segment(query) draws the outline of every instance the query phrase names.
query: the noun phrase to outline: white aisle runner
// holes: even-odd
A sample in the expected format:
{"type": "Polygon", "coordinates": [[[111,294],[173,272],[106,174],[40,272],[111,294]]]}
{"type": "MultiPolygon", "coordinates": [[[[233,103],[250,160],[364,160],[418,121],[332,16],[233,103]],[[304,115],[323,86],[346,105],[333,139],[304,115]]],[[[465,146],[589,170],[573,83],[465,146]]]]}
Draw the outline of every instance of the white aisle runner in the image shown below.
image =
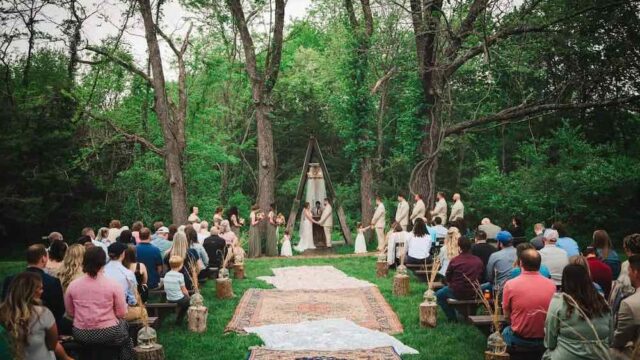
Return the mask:
{"type": "Polygon", "coordinates": [[[263,276],[257,278],[272,285],[279,290],[316,290],[337,289],[356,288],[376,286],[369,282],[348,276],[343,272],[332,266],[297,266],[293,267],[273,268],[272,270],[275,276],[263,276]]]}

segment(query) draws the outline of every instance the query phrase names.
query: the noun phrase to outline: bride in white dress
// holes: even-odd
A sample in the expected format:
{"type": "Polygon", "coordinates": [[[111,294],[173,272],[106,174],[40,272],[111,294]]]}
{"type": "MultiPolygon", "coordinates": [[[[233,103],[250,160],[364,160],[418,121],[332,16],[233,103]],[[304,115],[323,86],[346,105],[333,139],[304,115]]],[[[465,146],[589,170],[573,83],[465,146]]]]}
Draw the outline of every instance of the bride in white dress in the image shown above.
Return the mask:
{"type": "Polygon", "coordinates": [[[312,215],[310,209],[310,204],[307,202],[305,202],[304,207],[302,213],[300,226],[299,231],[300,240],[298,244],[295,248],[296,251],[302,252],[308,249],[315,249],[313,238],[313,220],[312,215]]]}

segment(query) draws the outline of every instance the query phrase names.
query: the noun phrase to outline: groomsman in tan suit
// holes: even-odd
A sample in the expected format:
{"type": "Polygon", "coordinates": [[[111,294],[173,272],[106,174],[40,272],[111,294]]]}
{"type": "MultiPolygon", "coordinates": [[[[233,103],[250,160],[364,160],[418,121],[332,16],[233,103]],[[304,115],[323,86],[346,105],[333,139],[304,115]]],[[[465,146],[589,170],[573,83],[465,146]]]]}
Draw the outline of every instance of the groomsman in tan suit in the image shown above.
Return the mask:
{"type": "Polygon", "coordinates": [[[447,221],[447,204],[445,198],[445,196],[443,192],[438,192],[437,195],[437,200],[436,204],[434,208],[431,212],[431,214],[433,218],[438,217],[442,218],[441,219],[443,224],[447,221]]]}
{"type": "Polygon", "coordinates": [[[384,230],[385,224],[385,208],[379,196],[376,196],[376,208],[373,217],[371,221],[371,225],[375,230],[378,242],[378,250],[380,251],[384,250],[386,245],[385,238],[384,230]]]}
{"type": "Polygon", "coordinates": [[[451,209],[451,213],[449,219],[450,223],[458,219],[464,219],[464,206],[461,200],[460,194],[459,193],[455,193],[452,198],[454,202],[451,209]]]}
{"type": "Polygon", "coordinates": [[[409,220],[409,212],[410,208],[408,203],[405,199],[403,195],[398,195],[398,205],[395,217],[395,221],[402,226],[403,231],[406,231],[409,220]]]}
{"type": "Polygon", "coordinates": [[[410,218],[410,222],[414,223],[417,218],[420,218],[425,219],[426,209],[425,205],[420,194],[415,194],[414,196],[415,202],[410,218]]]}
{"type": "Polygon", "coordinates": [[[332,212],[332,207],[330,203],[328,198],[324,198],[324,208],[321,215],[320,219],[318,222],[324,229],[326,245],[328,248],[332,247],[331,234],[333,225],[332,212]]]}

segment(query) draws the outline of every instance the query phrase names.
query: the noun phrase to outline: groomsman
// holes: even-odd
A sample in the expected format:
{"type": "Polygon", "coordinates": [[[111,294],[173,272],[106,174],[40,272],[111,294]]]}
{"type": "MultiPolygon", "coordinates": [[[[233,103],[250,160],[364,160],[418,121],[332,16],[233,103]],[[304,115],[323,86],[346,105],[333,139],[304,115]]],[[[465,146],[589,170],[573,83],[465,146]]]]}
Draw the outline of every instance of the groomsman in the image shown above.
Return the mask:
{"type": "Polygon", "coordinates": [[[403,195],[398,195],[398,205],[395,217],[396,222],[401,225],[403,231],[406,231],[409,220],[409,210],[410,208],[408,203],[405,199],[403,195]]]}
{"type": "Polygon", "coordinates": [[[324,198],[324,208],[322,211],[321,217],[318,222],[324,229],[326,245],[328,248],[332,247],[331,234],[333,225],[332,212],[332,207],[330,203],[328,198],[324,198]]]}
{"type": "Polygon", "coordinates": [[[434,219],[436,217],[442,218],[441,219],[443,223],[447,221],[447,204],[445,198],[445,196],[443,192],[438,192],[437,195],[437,201],[434,209],[430,212],[434,219]]]}
{"type": "Polygon", "coordinates": [[[379,196],[376,196],[376,208],[373,217],[371,221],[371,225],[375,230],[377,238],[378,244],[378,251],[383,251],[386,245],[385,242],[385,236],[384,232],[385,222],[385,208],[379,196]]]}
{"type": "Polygon", "coordinates": [[[454,202],[451,209],[451,213],[449,219],[450,223],[458,219],[464,219],[464,206],[462,202],[461,203],[461,198],[459,193],[455,193],[452,198],[454,202]]]}
{"type": "Polygon", "coordinates": [[[410,220],[413,224],[417,218],[420,218],[425,219],[426,209],[425,205],[420,194],[415,194],[414,196],[415,202],[412,213],[411,212],[410,220]]]}

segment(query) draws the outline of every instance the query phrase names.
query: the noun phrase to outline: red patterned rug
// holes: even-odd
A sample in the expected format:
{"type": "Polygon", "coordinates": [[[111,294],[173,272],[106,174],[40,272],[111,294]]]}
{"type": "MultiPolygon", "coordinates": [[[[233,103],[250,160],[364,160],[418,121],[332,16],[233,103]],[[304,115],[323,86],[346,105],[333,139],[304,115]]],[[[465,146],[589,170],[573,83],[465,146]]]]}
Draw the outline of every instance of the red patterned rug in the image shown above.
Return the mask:
{"type": "Polygon", "coordinates": [[[330,351],[300,350],[296,351],[269,350],[262,348],[256,348],[251,351],[248,360],[401,360],[401,357],[394,351],[392,347],[383,347],[379,348],[360,350],[330,351]]]}
{"type": "Polygon", "coordinates": [[[293,324],[306,321],[340,318],[348,319],[363,327],[392,334],[400,333],[404,330],[397,316],[380,292],[377,287],[331,290],[301,290],[289,291],[258,289],[250,289],[245,292],[231,320],[225,330],[243,333],[245,328],[276,324],[293,324]]]}

